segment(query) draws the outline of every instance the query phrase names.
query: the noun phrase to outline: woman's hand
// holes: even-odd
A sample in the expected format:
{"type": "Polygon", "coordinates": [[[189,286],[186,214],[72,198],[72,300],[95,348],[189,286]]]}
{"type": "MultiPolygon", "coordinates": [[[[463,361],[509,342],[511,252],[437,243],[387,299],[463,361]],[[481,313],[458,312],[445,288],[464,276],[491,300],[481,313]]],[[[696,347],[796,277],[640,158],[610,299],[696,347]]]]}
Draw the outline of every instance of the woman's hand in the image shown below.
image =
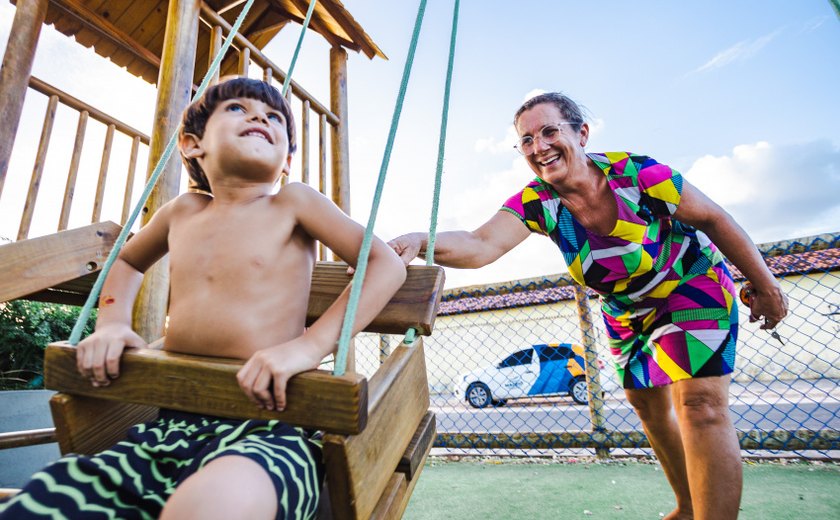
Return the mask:
{"type": "Polygon", "coordinates": [[[763,329],[772,329],[788,314],[788,299],[777,282],[769,288],[761,290],[754,286],[750,299],[750,322],[756,322],[763,318],[764,322],[760,328],[763,329]]]}
{"type": "Polygon", "coordinates": [[[289,379],[296,374],[317,368],[321,360],[316,353],[317,349],[306,340],[306,335],[285,343],[256,352],[237,373],[237,381],[248,398],[261,409],[283,411],[286,407],[286,387],[289,379]]]}
{"type": "Polygon", "coordinates": [[[127,325],[120,323],[100,327],[92,334],[79,343],[77,347],[77,369],[83,377],[89,378],[94,387],[108,386],[111,380],[119,377],[119,363],[122,352],[126,346],[141,348],[146,347],[146,342],[127,325]]]}
{"type": "Polygon", "coordinates": [[[427,236],[426,233],[415,232],[403,235],[391,240],[387,243],[397,254],[401,258],[406,266],[415,258],[419,256],[423,247],[423,243],[427,236]]]}

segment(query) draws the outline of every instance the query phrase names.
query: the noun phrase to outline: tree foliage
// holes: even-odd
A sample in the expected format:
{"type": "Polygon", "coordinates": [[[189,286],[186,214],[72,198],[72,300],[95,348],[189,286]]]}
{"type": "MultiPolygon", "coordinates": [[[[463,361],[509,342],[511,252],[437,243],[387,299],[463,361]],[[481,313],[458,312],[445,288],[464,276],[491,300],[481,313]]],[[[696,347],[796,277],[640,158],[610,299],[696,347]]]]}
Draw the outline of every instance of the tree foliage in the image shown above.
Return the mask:
{"type": "MultiPolygon", "coordinates": [[[[17,300],[0,304],[0,389],[4,390],[43,387],[43,367],[44,349],[50,342],[68,339],[81,310],[79,307],[17,300]]],[[[94,311],[86,326],[83,335],[90,334],[93,330],[96,315],[94,311]]]]}

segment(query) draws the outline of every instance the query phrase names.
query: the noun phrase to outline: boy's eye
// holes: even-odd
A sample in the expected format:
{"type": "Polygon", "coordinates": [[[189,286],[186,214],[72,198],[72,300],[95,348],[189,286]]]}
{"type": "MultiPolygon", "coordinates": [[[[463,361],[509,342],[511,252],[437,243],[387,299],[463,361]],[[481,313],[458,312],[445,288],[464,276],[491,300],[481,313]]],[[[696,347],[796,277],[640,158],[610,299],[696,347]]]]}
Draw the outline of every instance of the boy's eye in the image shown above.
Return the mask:
{"type": "Polygon", "coordinates": [[[278,113],[269,113],[268,116],[267,116],[269,120],[273,120],[278,123],[284,125],[285,121],[282,115],[278,113]]]}
{"type": "Polygon", "coordinates": [[[237,103],[231,103],[226,107],[226,111],[243,111],[245,110],[243,106],[237,103]]]}

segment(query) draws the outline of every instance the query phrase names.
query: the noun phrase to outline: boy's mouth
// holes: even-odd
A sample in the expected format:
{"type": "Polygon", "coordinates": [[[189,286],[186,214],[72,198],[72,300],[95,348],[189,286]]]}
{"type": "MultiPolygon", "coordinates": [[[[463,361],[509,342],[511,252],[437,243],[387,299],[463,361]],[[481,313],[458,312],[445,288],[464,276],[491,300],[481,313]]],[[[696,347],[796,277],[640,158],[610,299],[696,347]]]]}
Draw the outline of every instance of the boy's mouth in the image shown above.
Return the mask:
{"type": "Polygon", "coordinates": [[[273,140],[270,135],[266,130],[259,128],[251,128],[239,135],[243,136],[254,136],[262,138],[266,140],[271,144],[274,144],[273,140]]]}

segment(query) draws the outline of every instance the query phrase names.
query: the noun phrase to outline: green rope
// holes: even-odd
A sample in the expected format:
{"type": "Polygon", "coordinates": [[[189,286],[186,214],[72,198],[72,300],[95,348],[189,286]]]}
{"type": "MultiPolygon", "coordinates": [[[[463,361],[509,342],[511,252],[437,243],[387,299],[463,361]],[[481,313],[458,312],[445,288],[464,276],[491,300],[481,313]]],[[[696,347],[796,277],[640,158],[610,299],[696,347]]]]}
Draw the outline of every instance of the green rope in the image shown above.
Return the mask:
{"type": "MultiPolygon", "coordinates": [[[[179,123],[169,140],[144,189],[137,204],[122,229],[100,273],[97,278],[74,326],[69,339],[70,345],[77,345],[107,276],[116,259],[141,211],[163,171],[175,148],[181,127],[179,123]]],[[[203,94],[232,43],[234,38],[255,0],[248,0],[237,18],[219,51],[216,55],[207,72],[190,103],[194,102],[203,94]]],[[[309,22],[316,0],[311,1],[301,33],[283,89],[284,96],[292,75],[292,69],[297,59],[303,39],[303,35],[309,22]]]]}
{"type": "Polygon", "coordinates": [[[307,28],[311,19],[317,0],[312,0],[309,5],[302,27],[295,51],[288,70],[281,92],[284,98],[291,83],[291,79],[298,56],[305,34],[307,28]]]}
{"type": "Polygon", "coordinates": [[[354,278],[351,282],[351,292],[340,334],[333,373],[338,376],[345,375],[350,339],[363,283],[367,267],[372,241],[375,222],[388,165],[404,100],[425,9],[426,0],[421,0],[410,45],[402,79],[383,158],[379,173],[370,215],[359,254],[354,278]]]}
{"type": "MultiPolygon", "coordinates": [[[[450,48],[445,86],[437,162],[432,208],[430,220],[430,229],[427,242],[426,259],[426,266],[434,266],[434,250],[438,217],[442,176],[445,153],[446,134],[448,121],[452,74],[453,73],[460,0],[455,0],[450,44],[450,48]]],[[[410,345],[415,342],[417,331],[413,328],[409,328],[402,343],[410,345]]]]}
{"type": "Polygon", "coordinates": [[[434,250],[439,207],[439,203],[443,168],[448,118],[452,76],[453,72],[460,0],[455,0],[448,64],[444,95],[437,164],[434,189],[432,209],[430,221],[430,230],[427,242],[426,265],[431,267],[434,263],[434,250]]]}

